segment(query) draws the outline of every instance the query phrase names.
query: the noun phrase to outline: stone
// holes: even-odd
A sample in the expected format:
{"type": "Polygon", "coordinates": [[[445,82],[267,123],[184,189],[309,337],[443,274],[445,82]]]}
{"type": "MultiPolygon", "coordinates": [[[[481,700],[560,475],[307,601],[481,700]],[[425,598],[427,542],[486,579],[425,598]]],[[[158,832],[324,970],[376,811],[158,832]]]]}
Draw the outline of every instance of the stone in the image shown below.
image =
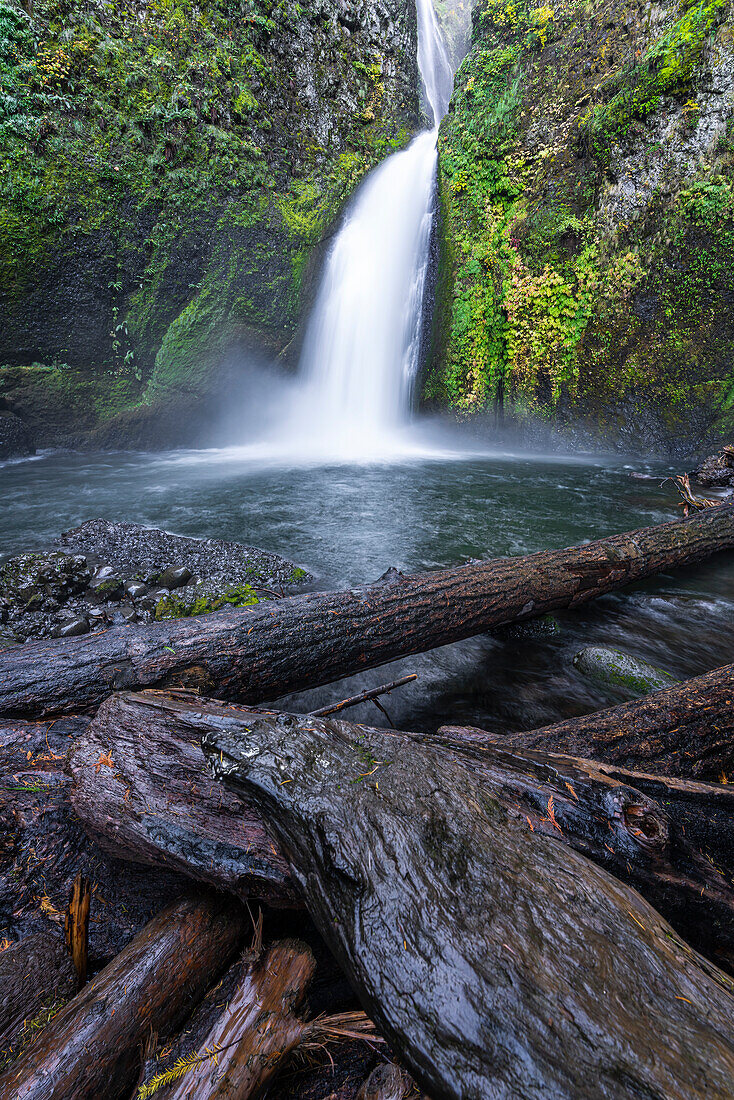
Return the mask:
{"type": "Polygon", "coordinates": [[[0,460],[31,456],[36,452],[31,440],[30,434],[26,426],[18,416],[10,412],[0,411],[0,460]]]}
{"type": "Polygon", "coordinates": [[[734,445],[727,445],[717,452],[707,457],[693,473],[696,480],[705,487],[719,487],[734,486],[734,445]]]}
{"type": "Polygon", "coordinates": [[[58,637],[71,637],[83,635],[90,631],[90,625],[88,619],[82,616],[78,616],[63,623],[58,629],[58,637]]]}
{"type": "Polygon", "coordinates": [[[646,695],[675,685],[681,682],[665,671],[627,653],[606,646],[587,646],[573,657],[573,665],[580,673],[599,685],[619,689],[637,695],[646,695]]]}
{"type": "Polygon", "coordinates": [[[158,579],[159,586],[169,589],[175,589],[186,585],[192,577],[191,571],[185,566],[178,567],[170,567],[163,572],[158,579]]]}
{"type": "Polygon", "coordinates": [[[144,596],[147,591],[147,586],[141,582],[133,580],[125,582],[124,588],[126,595],[132,599],[138,599],[144,596]]]}

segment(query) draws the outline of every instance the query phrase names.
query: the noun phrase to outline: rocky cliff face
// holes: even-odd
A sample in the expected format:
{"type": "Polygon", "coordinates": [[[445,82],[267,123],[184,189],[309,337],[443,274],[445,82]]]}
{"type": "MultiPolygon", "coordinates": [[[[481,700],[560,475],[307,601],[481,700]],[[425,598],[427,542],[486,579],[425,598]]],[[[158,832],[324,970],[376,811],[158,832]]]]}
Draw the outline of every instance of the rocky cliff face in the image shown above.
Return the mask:
{"type": "Polygon", "coordinates": [[[411,0],[319,0],[304,6],[288,0],[133,0],[112,4],[99,0],[31,0],[23,5],[0,0],[0,365],[0,406],[20,414],[43,442],[57,442],[96,428],[99,441],[175,442],[196,437],[192,408],[204,419],[211,394],[226,397],[227,381],[219,366],[229,346],[282,354],[295,335],[322,244],[337,214],[363,174],[406,139],[418,124],[415,7],[411,0]]]}
{"type": "Polygon", "coordinates": [[[473,46],[457,77],[455,98],[440,137],[440,186],[443,226],[437,329],[425,396],[467,414],[491,408],[501,418],[574,427],[576,434],[626,448],[675,451],[692,449],[729,428],[734,400],[734,122],[734,49],[731,0],[566,0],[545,8],[506,0],[482,0],[474,13],[473,46]]]}

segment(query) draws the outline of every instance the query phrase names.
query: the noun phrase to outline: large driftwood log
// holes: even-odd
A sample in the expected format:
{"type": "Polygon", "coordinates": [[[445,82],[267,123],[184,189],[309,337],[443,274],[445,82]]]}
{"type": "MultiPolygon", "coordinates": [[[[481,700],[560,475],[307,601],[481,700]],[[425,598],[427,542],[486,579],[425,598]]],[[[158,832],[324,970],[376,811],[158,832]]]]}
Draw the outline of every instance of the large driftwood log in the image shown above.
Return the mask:
{"type": "Polygon", "coordinates": [[[28,715],[94,706],[115,689],[194,684],[206,694],[252,703],[328,682],[400,657],[456,641],[510,622],[531,618],[560,607],[571,607],[664,570],[698,562],[716,552],[734,547],[734,506],[720,505],[684,520],[601,539],[586,545],[409,576],[393,573],[376,584],[334,593],[312,593],[262,604],[252,608],[139,627],[121,627],[85,637],[30,644],[0,654],[0,713],[28,715]]]}
{"type": "Polygon", "coordinates": [[[182,900],[160,913],[107,967],[61,1010],[16,1063],[0,1079],[0,1100],[99,1100],[116,1100],[130,1091],[138,1074],[144,1044],[152,1029],[162,1036],[173,1031],[215,980],[237,947],[245,929],[242,911],[236,902],[201,897],[182,900]]]}
{"type": "Polygon", "coordinates": [[[641,699],[528,732],[497,734],[469,728],[445,726],[438,731],[450,740],[455,738],[461,743],[496,744],[509,749],[551,751],[592,758],[621,766],[659,774],[726,782],[734,778],[734,665],[728,665],[641,699]]]}
{"type": "Polygon", "coordinates": [[[556,839],[528,830],[477,774],[440,750],[344,723],[262,715],[248,718],[246,731],[205,732],[202,745],[216,775],[261,808],[291,862],[314,920],[353,982],[368,1013],[433,1100],[467,1097],[518,1100],[654,1097],[658,1100],[729,1100],[734,1072],[734,982],[687,946],[641,896],[556,839]]]}
{"type": "MultiPolygon", "coordinates": [[[[440,734],[428,739],[408,734],[388,734],[396,739],[416,739],[449,755],[460,756],[527,831],[553,835],[636,887],[694,946],[726,968],[734,968],[734,788],[609,769],[590,761],[544,753],[512,751],[471,737],[463,739],[440,734]]],[[[255,804],[244,801],[238,825],[236,800],[230,791],[217,796],[216,783],[203,773],[203,753],[193,745],[201,736],[229,732],[245,741],[253,712],[230,705],[147,692],[118,694],[105,702],[70,762],[76,779],[74,806],[87,827],[111,852],[151,864],[170,865],[193,877],[245,894],[298,905],[282,854],[274,846],[255,804]],[[112,763],[103,777],[95,772],[96,762],[104,754],[112,763]],[[221,863],[210,839],[226,845],[221,863]]],[[[307,737],[314,718],[294,718],[293,735],[307,737]]],[[[339,720],[331,719],[328,729],[341,730],[339,720]]]]}
{"type": "MultiPolygon", "coordinates": [[[[71,751],[69,765],[73,780],[72,801],[75,811],[97,843],[117,858],[157,867],[165,867],[238,894],[244,899],[251,895],[272,904],[301,905],[286,863],[267,833],[259,816],[244,809],[239,800],[209,776],[200,745],[199,710],[160,693],[146,693],[138,704],[136,696],[117,695],[104,702],[95,718],[71,751]]],[[[220,720],[226,723],[226,711],[222,710],[220,720]]]]}

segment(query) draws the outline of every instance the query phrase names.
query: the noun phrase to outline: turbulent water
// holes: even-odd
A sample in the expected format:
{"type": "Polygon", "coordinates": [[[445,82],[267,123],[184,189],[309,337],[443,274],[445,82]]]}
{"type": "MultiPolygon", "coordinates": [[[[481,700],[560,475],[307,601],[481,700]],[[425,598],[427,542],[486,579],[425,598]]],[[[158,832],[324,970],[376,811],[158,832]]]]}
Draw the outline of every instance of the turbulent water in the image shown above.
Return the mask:
{"type": "MultiPolygon", "coordinates": [[[[285,466],[251,462],[232,451],[159,455],[53,455],[1,467],[0,550],[10,553],[42,546],[63,529],[95,516],[138,521],[188,535],[239,540],[284,554],[316,574],[319,586],[329,588],[375,579],[391,566],[410,571],[498,555],[520,554],[668,520],[678,514],[673,491],[659,483],[668,470],[637,465],[633,469],[658,474],[653,480],[634,480],[629,466],[620,461],[482,455],[363,464],[285,466]]],[[[559,617],[560,633],[547,637],[478,637],[285,701],[295,709],[306,710],[408,672],[418,672],[420,681],[398,692],[385,704],[397,726],[427,730],[454,719],[495,728],[527,728],[603,706],[622,698],[588,685],[572,667],[572,655],[584,644],[610,643],[684,677],[734,660],[734,555],[714,559],[699,569],[662,577],[559,617]]],[[[351,714],[357,721],[385,722],[373,705],[364,705],[351,714]]]]}

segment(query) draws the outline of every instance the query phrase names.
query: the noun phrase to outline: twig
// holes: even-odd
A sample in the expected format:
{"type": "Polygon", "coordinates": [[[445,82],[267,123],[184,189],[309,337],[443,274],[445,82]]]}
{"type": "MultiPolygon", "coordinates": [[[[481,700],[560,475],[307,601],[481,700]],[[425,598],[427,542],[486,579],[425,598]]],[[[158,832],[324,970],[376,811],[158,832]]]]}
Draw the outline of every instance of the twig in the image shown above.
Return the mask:
{"type": "Polygon", "coordinates": [[[308,712],[309,716],[322,717],[332,714],[348,707],[354,706],[365,701],[375,700],[378,696],[389,693],[394,689],[417,679],[417,674],[410,674],[400,679],[373,689],[370,689],[336,703],[308,712]]]}

